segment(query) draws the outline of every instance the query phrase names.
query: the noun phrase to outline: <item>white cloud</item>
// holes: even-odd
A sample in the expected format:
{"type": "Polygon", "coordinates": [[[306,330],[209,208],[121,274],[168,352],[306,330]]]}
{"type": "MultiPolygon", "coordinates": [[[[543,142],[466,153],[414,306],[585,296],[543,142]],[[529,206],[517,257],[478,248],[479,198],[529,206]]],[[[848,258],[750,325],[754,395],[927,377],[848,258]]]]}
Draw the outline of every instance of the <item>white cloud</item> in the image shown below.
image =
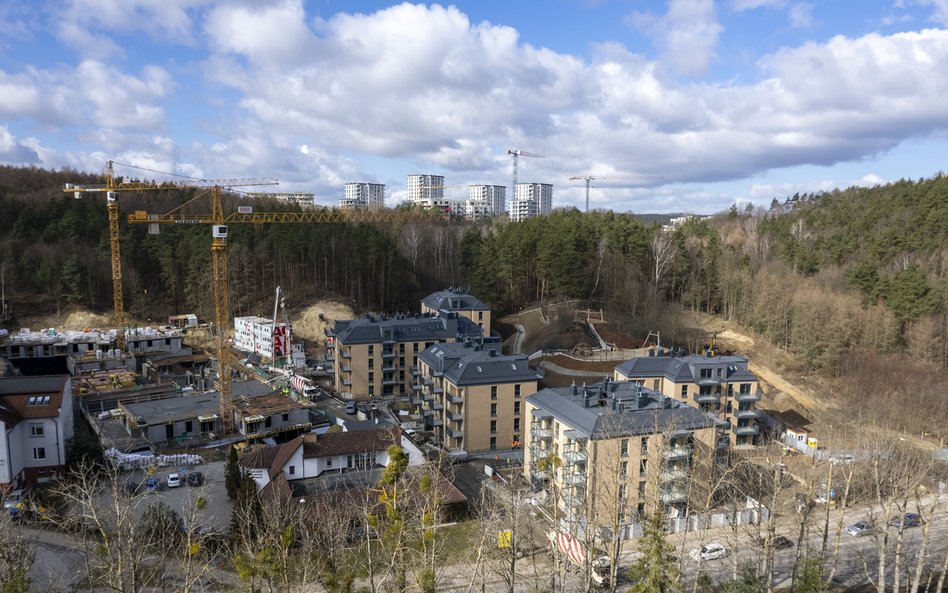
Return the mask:
{"type": "Polygon", "coordinates": [[[905,8],[911,6],[931,7],[932,11],[930,18],[931,21],[944,25],[948,25],[948,0],[897,0],[895,4],[896,8],[905,8]]]}
{"type": "Polygon", "coordinates": [[[865,175],[861,178],[855,181],[850,182],[850,186],[871,187],[879,186],[888,183],[884,178],[872,173],[870,173],[865,175]]]}
{"type": "Polygon", "coordinates": [[[0,163],[11,165],[42,164],[42,160],[38,151],[38,143],[34,138],[27,141],[21,140],[15,137],[6,126],[0,124],[0,163]]]}
{"type": "Polygon", "coordinates": [[[716,19],[714,0],[669,0],[669,8],[665,15],[659,16],[648,13],[633,13],[629,19],[630,23],[653,39],[661,54],[661,61],[669,66],[676,72],[687,75],[696,75],[704,73],[714,56],[719,36],[723,29],[716,19]]]}
{"type": "Polygon", "coordinates": [[[751,200],[759,203],[768,202],[773,199],[782,200],[796,194],[813,194],[833,190],[838,184],[832,180],[822,180],[803,183],[791,183],[767,184],[755,183],[751,185],[747,195],[751,200]]]}
{"type": "Polygon", "coordinates": [[[792,4],[789,11],[789,16],[791,24],[796,27],[810,27],[813,23],[812,13],[813,5],[809,3],[800,2],[792,4]]]}
{"type": "Polygon", "coordinates": [[[779,8],[786,5],[786,0],[731,0],[730,5],[732,10],[740,12],[743,11],[757,9],[763,7],[779,8]]]}

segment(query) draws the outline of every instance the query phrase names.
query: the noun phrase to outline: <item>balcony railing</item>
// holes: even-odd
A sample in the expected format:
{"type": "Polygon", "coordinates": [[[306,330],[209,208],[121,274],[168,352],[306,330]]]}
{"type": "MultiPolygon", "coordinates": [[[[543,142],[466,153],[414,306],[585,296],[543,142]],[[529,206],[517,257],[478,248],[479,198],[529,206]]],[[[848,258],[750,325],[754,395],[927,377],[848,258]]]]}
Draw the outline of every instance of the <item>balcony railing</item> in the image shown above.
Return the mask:
{"type": "Polygon", "coordinates": [[[736,425],[732,426],[732,430],[735,435],[742,436],[749,436],[756,435],[760,432],[758,426],[755,424],[750,426],[742,426],[736,425]]]}
{"type": "Polygon", "coordinates": [[[660,498],[662,502],[668,504],[678,502],[686,501],[688,497],[686,490],[676,489],[667,489],[660,491],[660,498]]]}
{"type": "Polygon", "coordinates": [[[448,401],[452,404],[458,405],[463,403],[463,400],[459,395],[455,394],[448,394],[448,401]]]}
{"type": "Polygon", "coordinates": [[[531,435],[536,438],[547,439],[552,438],[552,432],[550,429],[546,429],[538,427],[531,427],[531,435]]]}
{"type": "Polygon", "coordinates": [[[396,369],[395,365],[390,363],[387,363],[382,365],[381,370],[384,372],[394,372],[396,369]]]}
{"type": "Polygon", "coordinates": [[[352,367],[348,365],[342,365],[341,367],[341,371],[347,373],[352,372],[352,367]]]}
{"type": "Polygon", "coordinates": [[[563,483],[568,486],[585,485],[587,480],[587,474],[584,472],[572,472],[565,475],[563,479],[563,483]]]}
{"type": "Polygon", "coordinates": [[[752,393],[737,393],[735,396],[736,401],[741,402],[755,402],[760,401],[761,397],[761,392],[757,391],[752,393]]]}
{"type": "Polygon", "coordinates": [[[584,451],[571,450],[569,451],[565,451],[563,455],[564,460],[568,463],[586,463],[587,459],[587,453],[584,451]]]}
{"type": "Polygon", "coordinates": [[[452,429],[448,431],[449,436],[453,438],[462,438],[462,432],[459,430],[457,430],[452,429]]]}
{"type": "Polygon", "coordinates": [[[454,421],[463,421],[463,414],[459,412],[454,412],[449,410],[446,413],[449,420],[454,421]]]}
{"type": "Polygon", "coordinates": [[[690,477],[688,471],[684,469],[663,469],[660,473],[660,482],[668,482],[686,480],[690,477]]]}
{"type": "Polygon", "coordinates": [[[759,417],[759,413],[756,409],[741,410],[739,409],[734,411],[734,417],[740,419],[751,419],[759,417]]]}
{"type": "Polygon", "coordinates": [[[695,401],[700,404],[710,403],[714,403],[718,402],[720,398],[720,394],[716,393],[706,394],[701,394],[699,393],[694,396],[695,401]]]}
{"type": "Polygon", "coordinates": [[[381,355],[383,359],[392,359],[396,356],[396,352],[383,352],[381,355]]]}
{"type": "Polygon", "coordinates": [[[441,411],[445,408],[444,407],[442,403],[438,401],[437,401],[433,403],[433,409],[437,411],[441,411]]]}
{"type": "Polygon", "coordinates": [[[352,352],[346,351],[345,350],[341,352],[341,357],[347,359],[351,359],[352,356],[351,353],[352,352]]]}
{"type": "Polygon", "coordinates": [[[431,386],[431,391],[433,394],[440,395],[444,393],[444,389],[438,386],[431,386]]]}
{"type": "Polygon", "coordinates": [[[692,447],[679,445],[680,446],[673,446],[665,449],[664,454],[664,459],[673,459],[678,458],[689,457],[692,453],[692,447]]]}

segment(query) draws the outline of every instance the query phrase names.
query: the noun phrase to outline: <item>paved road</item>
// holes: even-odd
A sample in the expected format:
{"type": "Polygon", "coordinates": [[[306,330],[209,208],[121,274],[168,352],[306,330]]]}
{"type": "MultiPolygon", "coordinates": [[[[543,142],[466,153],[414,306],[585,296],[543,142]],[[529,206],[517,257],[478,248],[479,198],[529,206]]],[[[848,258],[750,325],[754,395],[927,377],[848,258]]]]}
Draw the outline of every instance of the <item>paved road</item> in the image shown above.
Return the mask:
{"type": "Polygon", "coordinates": [[[512,354],[521,354],[523,341],[525,337],[526,331],[523,325],[519,324],[513,324],[517,332],[515,337],[512,354]]]}

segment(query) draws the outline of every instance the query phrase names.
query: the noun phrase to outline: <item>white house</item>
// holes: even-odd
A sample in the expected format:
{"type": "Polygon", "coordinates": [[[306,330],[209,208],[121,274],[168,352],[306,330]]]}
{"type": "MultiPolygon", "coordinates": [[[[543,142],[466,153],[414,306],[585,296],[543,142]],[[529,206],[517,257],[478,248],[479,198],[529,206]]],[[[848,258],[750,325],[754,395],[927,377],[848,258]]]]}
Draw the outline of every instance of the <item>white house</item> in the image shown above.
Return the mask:
{"type": "Polygon", "coordinates": [[[65,466],[66,442],[73,437],[72,383],[68,375],[0,378],[0,432],[5,436],[0,442],[0,490],[6,490],[48,481],[63,475],[65,466]]]}
{"type": "Polygon", "coordinates": [[[316,477],[326,474],[370,469],[387,466],[389,462],[388,447],[399,443],[409,456],[409,466],[424,465],[425,459],[421,451],[395,426],[376,429],[334,433],[303,435],[278,447],[272,447],[251,453],[240,460],[242,469],[256,481],[258,492],[262,491],[281,474],[289,481],[316,477]]]}

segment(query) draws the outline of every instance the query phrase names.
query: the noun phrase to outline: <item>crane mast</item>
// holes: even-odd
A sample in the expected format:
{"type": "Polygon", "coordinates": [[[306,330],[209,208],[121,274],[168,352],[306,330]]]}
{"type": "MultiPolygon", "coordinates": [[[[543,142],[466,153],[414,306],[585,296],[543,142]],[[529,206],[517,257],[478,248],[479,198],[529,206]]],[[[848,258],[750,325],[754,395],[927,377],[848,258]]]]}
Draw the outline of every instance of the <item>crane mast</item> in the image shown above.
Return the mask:
{"type": "Polygon", "coordinates": [[[572,181],[579,180],[585,180],[585,212],[589,212],[589,205],[591,181],[594,180],[654,180],[661,179],[661,176],[648,176],[626,175],[608,175],[596,176],[589,175],[585,176],[573,176],[568,179],[572,181]]]}
{"type": "Polygon", "coordinates": [[[531,153],[517,149],[508,149],[507,154],[512,156],[512,174],[511,199],[514,199],[518,177],[518,160],[519,156],[525,156],[535,158],[545,158],[545,156],[531,153]]]}

